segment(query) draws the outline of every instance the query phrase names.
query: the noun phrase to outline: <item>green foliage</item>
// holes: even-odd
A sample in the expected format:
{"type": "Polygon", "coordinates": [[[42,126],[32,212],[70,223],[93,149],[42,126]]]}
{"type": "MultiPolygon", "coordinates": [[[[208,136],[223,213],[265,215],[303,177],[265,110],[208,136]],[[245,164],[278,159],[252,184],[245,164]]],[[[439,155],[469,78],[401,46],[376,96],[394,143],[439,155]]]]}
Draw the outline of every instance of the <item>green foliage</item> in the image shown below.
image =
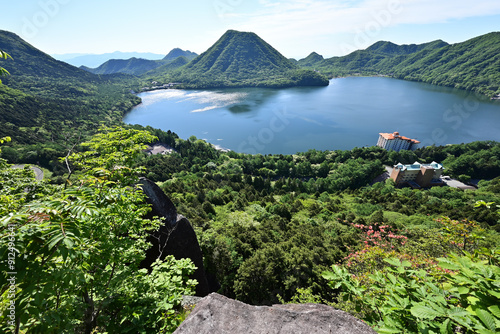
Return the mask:
{"type": "Polygon", "coordinates": [[[450,272],[440,281],[423,270],[411,269],[409,262],[393,258],[385,259],[391,267],[384,273],[377,271],[370,275],[371,280],[370,285],[361,285],[344,267],[332,266],[333,271],[324,273],[323,277],[328,280],[333,289],[341,288],[345,292],[344,299],[355,303],[358,310],[371,310],[365,314],[364,320],[376,328],[379,333],[450,333],[460,329],[460,332],[473,333],[495,333],[500,327],[500,315],[498,311],[500,300],[500,270],[498,266],[500,254],[497,250],[490,253],[492,263],[474,257],[470,254],[461,257],[453,254],[445,258],[440,258],[438,266],[450,272]]]}
{"type": "MultiPolygon", "coordinates": [[[[0,59],[7,59],[11,58],[12,59],[9,54],[8,54],[0,49],[0,59]]],[[[7,71],[7,70],[2,67],[0,67],[0,76],[7,75],[11,74],[7,71]]],[[[0,85],[2,83],[1,79],[0,81],[0,85]]]]}
{"type": "MultiPolygon", "coordinates": [[[[150,133],[118,128],[104,128],[102,132],[83,145],[90,150],[72,155],[69,160],[77,161],[82,172],[74,186],[64,188],[47,186],[34,180],[33,171],[28,179],[27,170],[12,169],[4,163],[0,170],[7,182],[2,184],[0,200],[0,234],[13,236],[12,246],[4,242],[0,248],[2,263],[6,265],[7,254],[15,252],[15,258],[10,271],[15,271],[16,325],[24,332],[65,332],[72,331],[88,333],[95,331],[124,332],[172,332],[179,323],[178,315],[183,294],[192,294],[195,282],[186,278],[196,269],[189,260],[176,261],[168,257],[164,263],[155,263],[150,274],[145,270],[139,270],[139,264],[149,246],[146,241],[149,231],[157,229],[159,222],[143,219],[149,209],[141,190],[136,187],[138,169],[132,167],[133,160],[141,151],[144,145],[141,141],[153,139],[150,133]]],[[[7,279],[12,277],[2,270],[2,330],[6,332],[13,328],[6,320],[10,300],[7,279]]]]}
{"type": "Polygon", "coordinates": [[[355,51],[344,57],[334,57],[323,60],[318,59],[314,62],[298,62],[304,66],[314,68],[329,76],[361,75],[385,75],[407,80],[416,81],[474,91],[491,97],[500,94],[500,78],[497,69],[499,65],[498,50],[500,37],[500,33],[494,32],[460,43],[449,45],[441,40],[419,45],[398,45],[388,42],[378,42],[364,50],[355,51]]]}
{"type": "Polygon", "coordinates": [[[139,98],[130,93],[131,89],[138,89],[138,80],[129,76],[119,75],[100,77],[54,59],[30,45],[14,34],[0,30],[0,40],[3,51],[13,56],[13,60],[5,63],[10,75],[3,80],[4,85],[0,85],[0,137],[10,136],[13,140],[11,145],[18,151],[16,159],[35,163],[44,155],[39,153],[46,148],[55,149],[57,157],[49,160],[44,167],[52,169],[57,165],[57,158],[67,154],[68,148],[94,134],[102,122],[108,126],[120,124],[124,113],[140,102],[139,98]],[[30,144],[30,148],[20,147],[20,144],[30,144]]]}
{"type": "MultiPolygon", "coordinates": [[[[325,86],[329,84],[326,77],[311,70],[301,69],[286,58],[268,44],[253,33],[240,32],[229,30],[209,49],[186,65],[170,73],[161,81],[180,82],[185,88],[211,88],[234,87],[275,87],[308,86],[325,86]]],[[[147,73],[148,77],[157,77],[162,71],[157,74],[154,71],[147,73]]]]}
{"type": "MultiPolygon", "coordinates": [[[[145,157],[141,163],[147,167],[146,173],[162,183],[162,188],[172,199],[180,212],[188,217],[195,227],[204,255],[206,270],[216,276],[221,284],[220,292],[227,296],[257,304],[267,304],[307,297],[298,292],[308,290],[314,299],[331,300],[331,291],[322,284],[321,270],[341,261],[347,262],[349,253],[359,252],[356,261],[352,258],[350,270],[357,269],[357,275],[365,277],[374,271],[386,267],[383,258],[396,256],[404,261],[410,261],[415,269],[433,266],[434,258],[462,249],[463,236],[447,236],[443,225],[433,219],[443,215],[450,215],[452,221],[462,225],[462,219],[477,220],[485,230],[474,227],[474,236],[467,234],[467,247],[493,247],[498,244],[498,235],[484,224],[497,225],[498,216],[483,207],[475,208],[473,204],[478,200],[498,201],[498,196],[490,190],[494,183],[480,191],[466,191],[448,188],[438,188],[427,190],[397,189],[391,181],[367,186],[373,178],[384,171],[381,162],[390,159],[388,152],[375,147],[342,151],[310,151],[293,155],[255,155],[213,152],[210,145],[194,138],[185,141],[156,132],[184,154],[174,153],[169,155],[145,157]],[[350,222],[369,228],[369,222],[384,240],[367,240],[350,222]],[[372,247],[369,252],[363,251],[364,241],[369,241],[372,247]]],[[[468,144],[418,151],[419,156],[427,151],[426,159],[439,155],[443,150],[458,155],[482,144],[468,144]]]]}

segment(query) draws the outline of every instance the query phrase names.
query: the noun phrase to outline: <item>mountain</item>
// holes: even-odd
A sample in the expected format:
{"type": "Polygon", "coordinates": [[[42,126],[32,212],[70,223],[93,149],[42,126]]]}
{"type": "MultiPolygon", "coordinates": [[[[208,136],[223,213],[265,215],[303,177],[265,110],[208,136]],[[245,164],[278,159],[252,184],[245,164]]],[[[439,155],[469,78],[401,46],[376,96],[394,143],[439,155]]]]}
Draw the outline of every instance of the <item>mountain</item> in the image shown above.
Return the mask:
{"type": "Polygon", "coordinates": [[[199,55],[195,53],[188,50],[185,51],[179,48],[175,48],[169,52],[163,59],[165,61],[172,61],[180,57],[184,57],[189,61],[197,57],[199,55]]]}
{"type": "Polygon", "coordinates": [[[311,66],[311,67],[320,62],[324,60],[323,56],[322,56],[315,52],[313,52],[305,58],[298,61],[298,65],[301,66],[311,66]]]}
{"type": "Polygon", "coordinates": [[[189,63],[189,61],[186,57],[182,56],[178,57],[172,61],[167,62],[159,67],[151,71],[144,74],[144,76],[151,76],[155,77],[162,76],[167,76],[173,72],[175,70],[180,68],[185,65],[189,63]]]}
{"type": "Polygon", "coordinates": [[[6,61],[4,67],[10,72],[11,76],[5,78],[6,82],[13,77],[19,76],[32,77],[42,77],[74,79],[84,79],[91,80],[93,75],[66,63],[55,59],[47,54],[37,49],[23,40],[15,34],[7,31],[0,31],[0,49],[11,55],[13,60],[6,61]]]}
{"type": "Polygon", "coordinates": [[[493,32],[459,43],[449,44],[440,40],[417,45],[399,45],[385,41],[378,42],[364,50],[355,51],[348,55],[341,57],[333,57],[317,62],[302,62],[301,67],[306,68],[313,68],[331,77],[361,74],[366,75],[386,75],[401,79],[423,82],[473,91],[492,97],[500,95],[500,32],[493,32]]]}
{"type": "Polygon", "coordinates": [[[189,51],[185,51],[179,48],[175,48],[168,53],[163,59],[151,60],[139,58],[121,59],[111,59],[96,68],[91,68],[84,66],[80,67],[80,68],[95,74],[111,74],[120,73],[134,75],[140,75],[155,69],[164,66],[164,67],[159,71],[165,71],[165,69],[169,69],[169,70],[177,68],[185,64],[184,60],[180,60],[169,66],[165,66],[173,62],[179,58],[187,59],[188,61],[194,59],[198,54],[189,51]]]}
{"type": "Polygon", "coordinates": [[[162,59],[163,55],[161,54],[150,53],[130,52],[121,52],[117,51],[112,53],[98,54],[71,54],[53,55],[53,57],[59,60],[64,61],[74,66],[79,67],[84,66],[90,68],[95,68],[99,66],[109,60],[114,59],[123,59],[138,58],[150,60],[158,60],[162,59]]]}
{"type": "MultiPolygon", "coordinates": [[[[474,91],[492,97],[500,94],[500,32],[495,32],[477,37],[464,42],[446,46],[432,51],[423,50],[417,53],[408,56],[397,64],[394,64],[393,75],[398,78],[424,82],[474,91]]],[[[388,67],[383,70],[388,71],[388,67]]]]}
{"type": "Polygon", "coordinates": [[[377,42],[366,49],[366,51],[391,56],[403,55],[407,55],[418,52],[422,50],[432,50],[440,48],[448,45],[449,44],[441,40],[437,40],[432,42],[422,44],[398,45],[394,43],[386,41],[381,41],[377,42]]]}
{"type": "Polygon", "coordinates": [[[96,68],[90,68],[83,66],[80,68],[92,73],[97,74],[110,74],[121,73],[133,75],[139,75],[159,67],[164,62],[157,60],[158,61],[138,58],[131,58],[126,60],[120,59],[112,59],[107,61],[98,67],[96,68]]]}
{"type": "Polygon", "coordinates": [[[328,85],[328,79],[314,71],[301,69],[254,33],[229,30],[212,46],[206,51],[170,76],[174,80],[183,83],[185,87],[202,88],[229,87],[279,87],[302,86],[323,86],[328,85]]]}
{"type": "Polygon", "coordinates": [[[364,50],[357,50],[348,55],[341,57],[334,57],[322,60],[317,57],[312,58],[317,60],[312,63],[306,63],[304,59],[300,66],[307,68],[314,68],[330,76],[339,76],[350,75],[358,73],[369,74],[379,74],[380,68],[390,68],[412,54],[423,51],[427,52],[449,45],[441,41],[436,41],[419,45],[399,45],[389,42],[381,41],[376,43],[364,50]]]}
{"type": "MultiPolygon", "coordinates": [[[[13,58],[1,62],[1,66],[9,71],[10,75],[2,77],[3,83],[0,87],[0,137],[11,136],[14,143],[38,144],[49,143],[56,146],[60,143],[67,143],[68,138],[94,131],[98,128],[100,123],[117,124],[121,121],[124,113],[140,102],[139,98],[129,93],[131,89],[137,89],[133,77],[120,75],[109,76],[103,78],[58,60],[39,50],[11,32],[0,31],[0,49],[6,52],[13,58]]],[[[57,150],[64,151],[64,145],[59,145],[57,150]]]]}

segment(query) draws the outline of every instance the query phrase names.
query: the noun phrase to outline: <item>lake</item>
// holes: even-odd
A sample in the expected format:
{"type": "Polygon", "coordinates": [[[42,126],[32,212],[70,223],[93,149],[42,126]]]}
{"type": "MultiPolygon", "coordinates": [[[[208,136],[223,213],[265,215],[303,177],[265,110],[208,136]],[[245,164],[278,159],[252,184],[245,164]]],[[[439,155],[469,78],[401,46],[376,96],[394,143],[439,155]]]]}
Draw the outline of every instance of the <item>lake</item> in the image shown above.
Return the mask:
{"type": "Polygon", "coordinates": [[[500,101],[491,101],[485,97],[469,92],[443,87],[382,77],[350,77],[333,79],[328,87],[303,87],[283,89],[267,89],[253,88],[198,90],[159,90],[139,94],[143,102],[124,117],[124,123],[146,125],[174,132],[184,139],[194,135],[219,147],[245,153],[280,154],[291,154],[311,149],[332,150],[376,145],[379,132],[398,132],[402,135],[421,141],[420,147],[434,144],[439,145],[465,143],[480,140],[491,140],[500,141],[500,101]]]}

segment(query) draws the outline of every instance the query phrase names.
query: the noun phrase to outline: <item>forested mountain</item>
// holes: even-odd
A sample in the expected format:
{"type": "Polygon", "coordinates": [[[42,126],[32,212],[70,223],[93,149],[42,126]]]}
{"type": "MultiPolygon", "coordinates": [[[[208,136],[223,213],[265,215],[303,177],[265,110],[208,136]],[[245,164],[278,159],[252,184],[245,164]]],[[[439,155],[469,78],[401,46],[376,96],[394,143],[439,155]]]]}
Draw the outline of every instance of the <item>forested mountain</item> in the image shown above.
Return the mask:
{"type": "MultiPolygon", "coordinates": [[[[80,68],[95,74],[111,74],[120,73],[134,75],[140,75],[163,66],[174,62],[177,58],[182,57],[188,60],[194,59],[198,54],[189,51],[185,51],[178,48],[175,48],[168,53],[163,59],[157,60],[151,60],[139,58],[121,59],[112,59],[107,61],[96,68],[90,68],[83,66],[80,68]]],[[[181,60],[170,66],[165,67],[170,69],[179,67],[179,63],[183,65],[188,63],[181,60]]]]}
{"type": "MultiPolygon", "coordinates": [[[[428,50],[423,50],[408,57],[394,66],[394,76],[401,79],[421,81],[429,83],[476,91],[482,94],[492,96],[500,93],[500,32],[493,32],[464,42],[446,46],[432,51],[428,50]]],[[[382,69],[387,72],[391,69],[389,65],[382,69]]]]}
{"type": "Polygon", "coordinates": [[[398,45],[388,42],[378,42],[364,50],[359,50],[342,57],[334,57],[323,60],[317,58],[314,62],[303,60],[298,62],[305,68],[313,68],[330,77],[359,74],[368,75],[387,75],[402,79],[417,81],[475,91],[491,97],[500,93],[500,32],[494,32],[462,42],[450,45],[440,40],[418,45],[398,45]]]}
{"type": "Polygon", "coordinates": [[[299,66],[308,67],[314,66],[314,64],[318,63],[324,60],[323,56],[322,56],[315,52],[313,52],[305,58],[300,60],[297,62],[299,66]]]}
{"type": "Polygon", "coordinates": [[[92,80],[93,76],[87,72],[61,61],[59,61],[29,44],[13,33],[0,30],[0,49],[11,55],[14,61],[9,61],[5,66],[8,70],[14,79],[21,76],[28,77],[46,77],[62,79],[71,79],[92,80]]]}
{"type": "Polygon", "coordinates": [[[83,66],[79,68],[85,70],[94,74],[110,74],[121,73],[133,75],[139,75],[159,67],[163,62],[159,60],[150,60],[138,58],[131,58],[126,60],[120,59],[112,59],[107,61],[98,67],[96,68],[90,68],[83,66]]]}
{"type": "Polygon", "coordinates": [[[171,77],[176,81],[181,82],[187,87],[236,87],[240,86],[255,87],[275,87],[328,85],[327,78],[310,70],[303,70],[282,55],[275,49],[255,34],[251,33],[229,30],[210,48],[185,66],[172,73],[171,77]]]}
{"type": "MultiPolygon", "coordinates": [[[[157,262],[151,270],[139,269],[148,245],[147,238],[160,222],[147,219],[149,208],[137,181],[143,175],[158,183],[181,214],[189,218],[196,233],[206,270],[220,283],[219,293],[258,305],[281,303],[324,303],[352,313],[382,333],[496,333],[500,319],[500,249],[500,143],[486,141],[397,152],[374,147],[329,151],[312,150],[291,155],[266,155],[219,151],[212,145],[193,136],[185,141],[174,133],[137,125],[121,127],[123,113],[141,100],[129,92],[140,84],[134,76],[121,74],[97,76],[53,59],[13,34],[0,31],[0,48],[14,58],[1,60],[0,66],[11,72],[0,86],[0,234],[14,241],[0,243],[0,252],[12,272],[0,270],[2,299],[0,310],[0,331],[28,333],[93,332],[172,333],[187,313],[181,305],[182,296],[191,294],[196,282],[187,279],[195,266],[188,260],[157,262]],[[427,189],[398,188],[392,180],[373,183],[375,178],[386,171],[384,164],[442,161],[448,174],[465,182],[480,177],[477,190],[464,190],[444,186],[427,189]],[[15,169],[10,163],[36,164],[51,170],[43,181],[36,180],[31,168],[15,169]],[[145,145],[159,142],[174,148],[171,154],[147,155],[145,145]],[[6,305],[15,300],[16,322],[8,320],[12,312],[6,305]]],[[[187,86],[279,86],[325,83],[326,79],[311,70],[301,70],[254,34],[229,31],[212,48],[189,63],[181,56],[168,65],[184,67],[174,70],[164,67],[164,78],[184,78],[187,86]]],[[[400,46],[385,42],[352,54],[346,74],[370,65],[372,75],[376,68],[398,69],[416,66],[410,79],[417,80],[428,73],[440,76],[460,70],[471,74],[470,81],[490,77],[493,83],[498,74],[497,35],[486,35],[466,44],[440,46],[440,40],[422,47],[400,46]]],[[[312,65],[329,63],[313,53],[306,62],[312,65]]]]}
{"type": "Polygon", "coordinates": [[[178,58],[179,57],[184,57],[190,61],[198,56],[199,55],[195,53],[188,50],[183,50],[179,48],[174,48],[162,59],[165,61],[172,61],[178,58]]]}
{"type": "Polygon", "coordinates": [[[382,41],[376,43],[364,50],[357,50],[348,55],[341,57],[335,57],[324,59],[320,56],[313,53],[306,58],[299,61],[299,65],[306,67],[312,67],[317,68],[331,76],[339,76],[368,71],[375,73],[379,67],[382,67],[389,62],[393,63],[400,61],[409,55],[424,50],[431,50],[438,49],[449,44],[438,40],[433,42],[417,45],[398,45],[390,42],[382,41]]]}
{"type": "Polygon", "coordinates": [[[421,44],[398,45],[394,43],[386,41],[380,41],[370,46],[366,50],[374,53],[387,55],[390,56],[403,55],[407,55],[418,52],[422,50],[432,50],[440,48],[449,45],[449,44],[441,40],[437,40],[432,42],[421,44]]]}
{"type": "Polygon", "coordinates": [[[80,136],[94,132],[100,123],[115,124],[121,121],[122,115],[134,105],[139,103],[140,99],[128,92],[137,85],[131,76],[118,75],[101,77],[55,59],[32,46],[13,33],[0,31],[0,49],[8,53],[13,58],[3,61],[2,66],[11,74],[2,78],[3,85],[0,85],[0,137],[9,136],[13,139],[11,145],[22,144],[38,145],[38,148],[26,146],[11,152],[15,153],[14,158],[21,158],[27,152],[32,152],[32,157],[37,161],[50,160],[62,152],[63,148],[69,137],[80,136]],[[50,157],[43,158],[42,145],[51,146],[50,157]]]}
{"type": "Polygon", "coordinates": [[[189,61],[186,57],[182,56],[180,56],[175,59],[171,61],[165,63],[159,67],[150,71],[146,73],[142,76],[143,78],[148,76],[150,75],[155,77],[162,76],[166,75],[167,76],[175,70],[189,63],[189,61]]]}
{"type": "Polygon", "coordinates": [[[162,59],[163,55],[161,54],[138,52],[124,52],[116,51],[116,52],[101,54],[65,54],[53,55],[53,57],[57,59],[68,63],[74,66],[79,67],[83,66],[91,68],[95,68],[101,65],[107,61],[113,59],[123,59],[138,58],[152,60],[157,60],[162,59]]]}

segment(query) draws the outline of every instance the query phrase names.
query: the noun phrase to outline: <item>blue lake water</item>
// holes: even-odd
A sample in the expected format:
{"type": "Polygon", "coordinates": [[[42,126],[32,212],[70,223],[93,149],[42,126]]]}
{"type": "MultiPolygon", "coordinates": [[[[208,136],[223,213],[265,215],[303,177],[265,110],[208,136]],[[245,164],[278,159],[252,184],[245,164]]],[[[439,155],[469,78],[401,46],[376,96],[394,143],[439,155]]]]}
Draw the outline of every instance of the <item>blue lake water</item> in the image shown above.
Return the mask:
{"type": "Polygon", "coordinates": [[[491,140],[500,141],[500,101],[491,101],[485,97],[469,92],[426,84],[381,77],[350,77],[331,80],[329,87],[303,87],[284,89],[265,89],[255,88],[200,90],[163,90],[141,93],[142,103],[125,116],[124,123],[146,125],[175,132],[182,138],[186,139],[193,135],[221,147],[244,153],[291,154],[311,149],[332,150],[376,145],[379,132],[398,132],[402,135],[422,141],[420,146],[465,143],[480,140],[491,140]]]}

